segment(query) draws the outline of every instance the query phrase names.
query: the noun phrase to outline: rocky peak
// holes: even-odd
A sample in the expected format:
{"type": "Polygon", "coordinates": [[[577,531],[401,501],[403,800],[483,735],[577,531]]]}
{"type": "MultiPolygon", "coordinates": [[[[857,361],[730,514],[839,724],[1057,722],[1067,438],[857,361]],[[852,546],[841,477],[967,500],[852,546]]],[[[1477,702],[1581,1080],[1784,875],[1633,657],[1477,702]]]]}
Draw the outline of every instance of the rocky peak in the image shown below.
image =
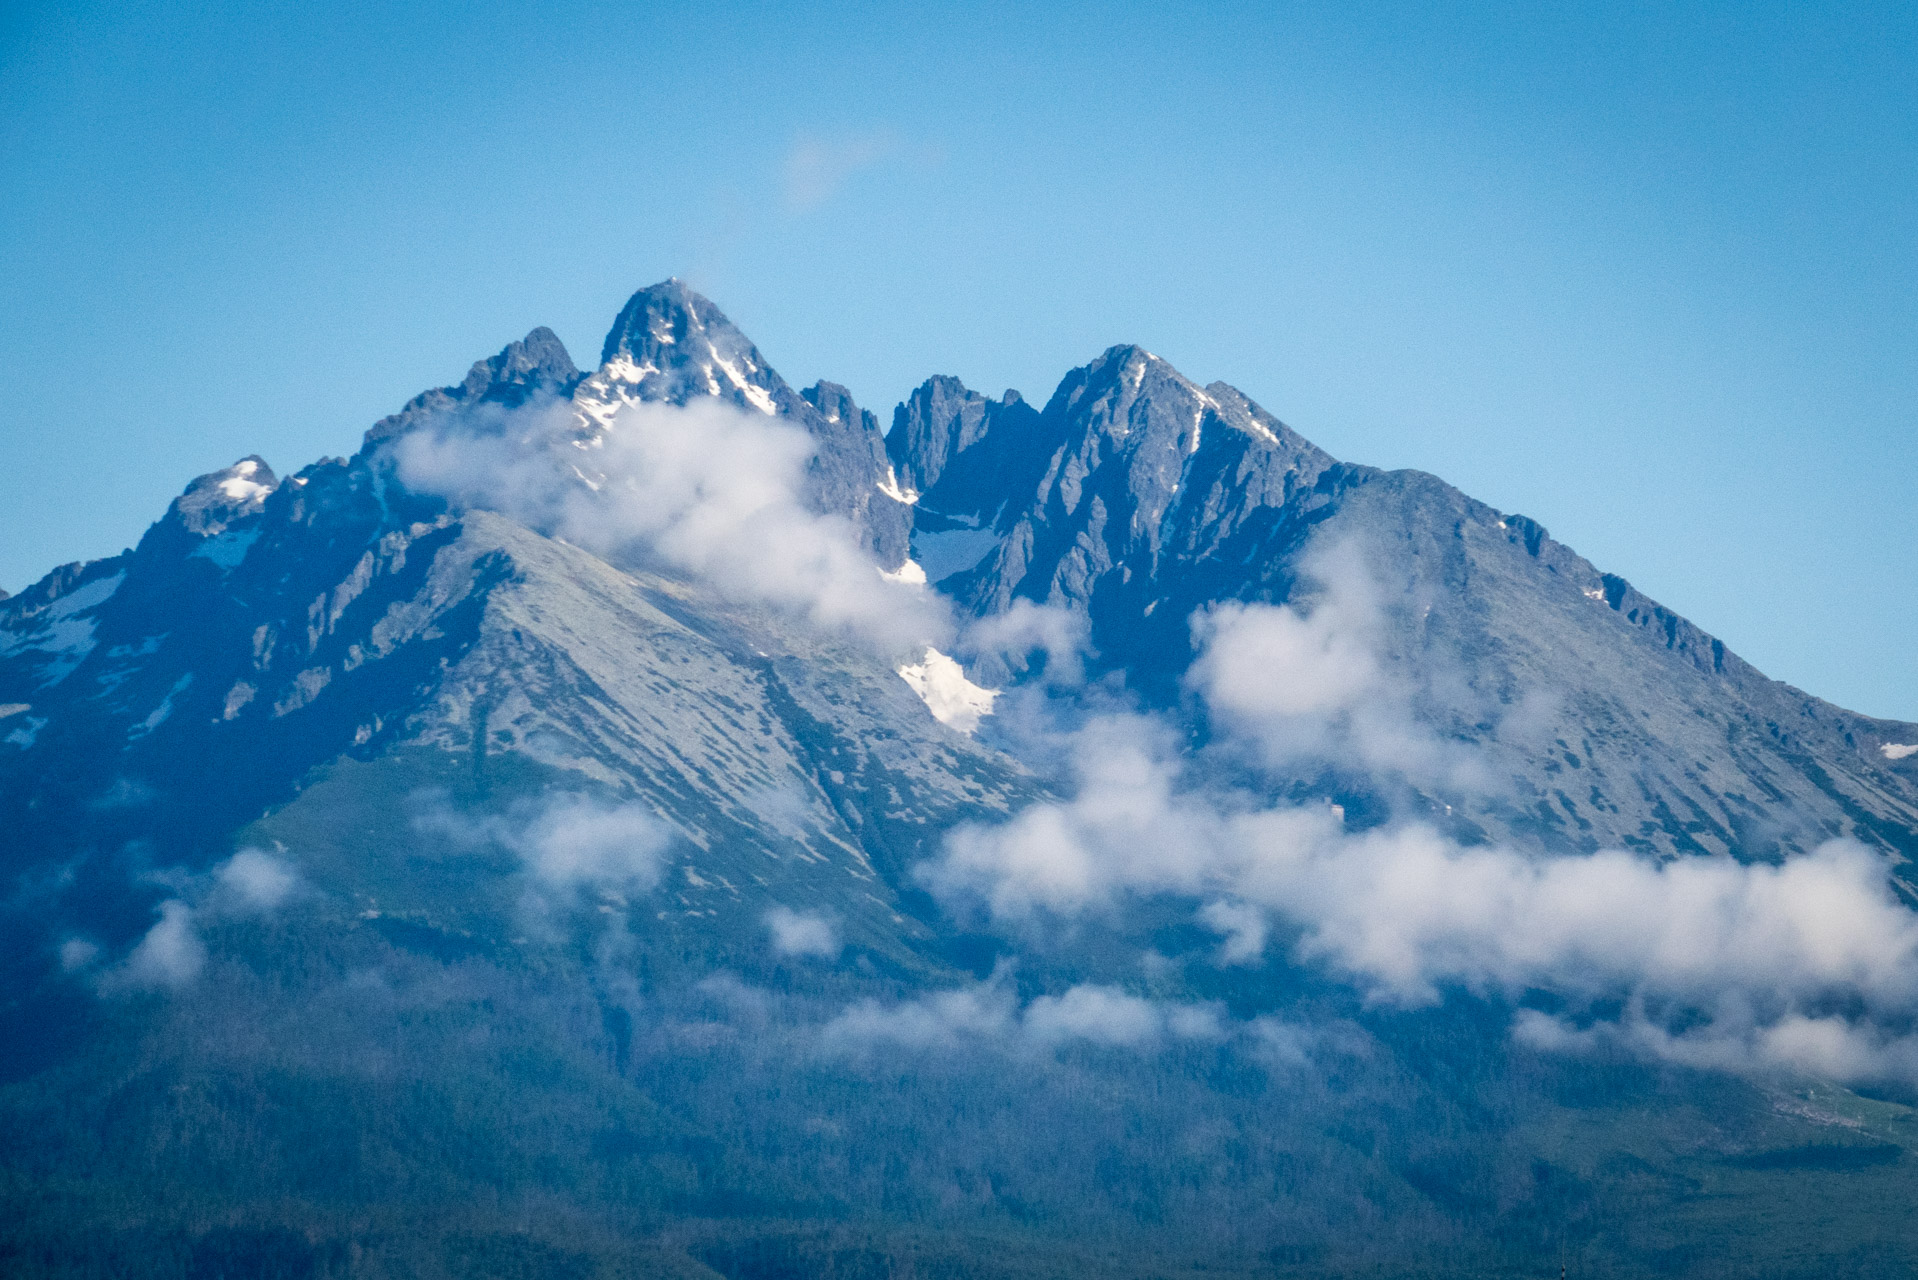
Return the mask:
{"type": "Polygon", "coordinates": [[[921,493],[932,489],[951,460],[980,441],[987,434],[988,400],[982,395],[967,388],[956,378],[942,375],[930,378],[894,411],[893,428],[887,439],[887,450],[902,485],[921,493]]]}
{"type": "Polygon", "coordinates": [[[1039,414],[1015,391],[1008,390],[997,402],[969,389],[956,377],[939,376],[929,379],[895,410],[892,429],[886,438],[887,455],[902,490],[919,496],[921,525],[934,532],[953,521],[973,528],[1005,505],[1009,494],[1022,492],[1038,474],[1053,443],[1039,432],[1039,414]]]}
{"type": "Polygon", "coordinates": [[[714,304],[675,278],[636,292],[621,311],[603,344],[601,365],[581,389],[591,398],[610,403],[621,398],[682,404],[698,396],[714,396],[766,414],[791,413],[798,398],[747,338],[714,304]]]}
{"type": "Polygon", "coordinates": [[[514,404],[522,402],[540,389],[563,395],[577,382],[580,374],[561,340],[547,326],[533,328],[524,339],[510,344],[490,359],[475,363],[460,387],[463,398],[514,404]]]}
{"type": "Polygon", "coordinates": [[[476,362],[459,385],[432,389],[415,397],[398,412],[379,421],[365,434],[367,447],[405,433],[426,422],[481,405],[495,405],[507,409],[517,408],[541,396],[563,398],[571,394],[581,376],[560,339],[543,325],[532,330],[524,339],[510,343],[492,358],[476,362]]]}
{"type": "Polygon", "coordinates": [[[264,460],[256,456],[249,456],[226,468],[197,477],[174,502],[170,513],[188,532],[201,536],[214,536],[224,531],[228,525],[259,513],[279,482],[264,460]]]}
{"type": "Polygon", "coordinates": [[[816,511],[848,515],[866,532],[868,544],[883,566],[893,570],[907,560],[912,495],[899,489],[887,460],[885,442],[874,414],[857,406],[847,388],[824,380],[805,390],[795,413],[819,443],[808,469],[805,496],[816,511]]]}

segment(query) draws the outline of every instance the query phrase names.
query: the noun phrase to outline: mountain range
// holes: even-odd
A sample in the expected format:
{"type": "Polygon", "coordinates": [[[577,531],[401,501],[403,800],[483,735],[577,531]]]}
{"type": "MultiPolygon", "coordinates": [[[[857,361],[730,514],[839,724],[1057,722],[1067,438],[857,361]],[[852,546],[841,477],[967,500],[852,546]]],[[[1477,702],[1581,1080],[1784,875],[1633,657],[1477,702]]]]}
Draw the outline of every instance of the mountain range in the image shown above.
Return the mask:
{"type": "Polygon", "coordinates": [[[832,382],[795,391],[711,302],[671,280],[633,295],[587,373],[543,327],[371,427],[357,452],[279,476],[258,456],[194,480],[131,551],[58,570],[0,603],[0,852],[5,872],[0,1256],[11,1273],[61,1275],[605,1275],[1522,1274],[1556,1256],[1617,1274],[1836,1274],[1910,1263],[1918,1003],[1918,726],[1858,715],[1766,677],[1709,635],[1548,535],[1425,474],[1338,462],[1225,382],[1200,387],[1139,346],[1116,346],[1067,375],[1043,406],[931,377],[881,422],[832,382]]]}

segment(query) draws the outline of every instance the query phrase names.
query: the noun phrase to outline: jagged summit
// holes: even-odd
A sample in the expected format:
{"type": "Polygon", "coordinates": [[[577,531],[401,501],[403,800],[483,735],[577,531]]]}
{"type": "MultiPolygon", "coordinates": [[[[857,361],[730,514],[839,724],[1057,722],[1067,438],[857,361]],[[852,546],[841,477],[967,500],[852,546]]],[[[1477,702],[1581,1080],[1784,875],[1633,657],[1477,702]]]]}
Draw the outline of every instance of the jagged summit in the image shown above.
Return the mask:
{"type": "Polygon", "coordinates": [[[489,358],[475,363],[460,384],[429,390],[409,401],[399,412],[380,420],[364,434],[364,447],[368,449],[426,423],[445,420],[450,415],[486,404],[512,410],[543,396],[557,399],[570,395],[583,377],[558,336],[541,325],[489,358]]]}
{"type": "Polygon", "coordinates": [[[606,364],[622,353],[642,354],[661,345],[677,345],[682,338],[710,327],[724,333],[739,333],[712,302],[696,292],[675,276],[666,280],[636,291],[618,314],[603,343],[599,363],[606,364]]]}
{"type": "Polygon", "coordinates": [[[589,380],[604,395],[625,394],[633,398],[679,404],[700,396],[715,396],[767,414],[791,413],[798,397],[770,366],[749,339],[710,301],[674,278],[638,291],[623,308],[603,343],[600,368],[589,380]]]}
{"type": "MultiPolygon", "coordinates": [[[[965,614],[991,618],[1032,602],[1077,616],[1091,635],[1092,663],[1162,709],[1179,706],[1194,653],[1192,618],[1222,602],[1285,604],[1312,578],[1312,556],[1339,540],[1366,541],[1389,600],[1378,631],[1398,668],[1435,689],[1425,708],[1445,732],[1476,740],[1528,806],[1478,813],[1482,833],[1548,845],[1763,854],[1849,831],[1895,847],[1915,805],[1889,773],[1914,767],[1880,749],[1917,740],[1907,729],[1849,715],[1761,677],[1713,638],[1551,540],[1536,522],[1490,510],[1432,476],[1339,463],[1224,381],[1202,387],[1138,344],[1117,344],[1064,377],[1041,409],[1009,390],[995,401],[946,376],[929,378],[894,411],[889,435],[844,386],[825,380],[797,393],[714,303],[674,279],[635,292],[608,335],[603,365],[583,378],[552,331],[541,327],[375,426],[360,457],[302,471],[277,498],[275,476],[257,457],[197,479],[141,545],[123,600],[183,594],[166,563],[210,593],[280,591],[280,562],[299,557],[318,578],[357,565],[381,539],[462,514],[405,492],[378,463],[386,440],[427,423],[485,429],[519,407],[548,398],[557,412],[537,421],[568,449],[600,433],[649,429],[639,406],[713,399],[802,428],[816,442],[800,495],[814,510],[850,519],[885,572],[912,561],[965,614]],[[1551,737],[1583,743],[1584,791],[1560,794],[1553,772],[1568,766],[1513,731],[1509,707],[1533,688],[1552,689],[1551,737]],[[1741,795],[1785,797],[1763,827],[1741,795]]],[[[20,667],[21,703],[55,660],[24,611],[55,585],[6,611],[20,626],[15,652],[48,654],[20,667]]],[[[302,686],[345,679],[317,662],[274,678],[273,706],[304,705],[302,686]]],[[[306,598],[295,610],[339,611],[306,598]]]]}
{"type": "Polygon", "coordinates": [[[266,462],[256,455],[251,455],[228,467],[197,477],[173,503],[169,513],[194,535],[208,536],[222,532],[228,524],[258,513],[279,482],[266,462]]]}
{"type": "Polygon", "coordinates": [[[550,328],[539,326],[530,331],[526,337],[509,345],[492,358],[476,363],[461,385],[461,390],[469,397],[482,397],[490,394],[502,399],[507,388],[524,389],[565,386],[576,380],[580,375],[563,343],[550,328]]]}

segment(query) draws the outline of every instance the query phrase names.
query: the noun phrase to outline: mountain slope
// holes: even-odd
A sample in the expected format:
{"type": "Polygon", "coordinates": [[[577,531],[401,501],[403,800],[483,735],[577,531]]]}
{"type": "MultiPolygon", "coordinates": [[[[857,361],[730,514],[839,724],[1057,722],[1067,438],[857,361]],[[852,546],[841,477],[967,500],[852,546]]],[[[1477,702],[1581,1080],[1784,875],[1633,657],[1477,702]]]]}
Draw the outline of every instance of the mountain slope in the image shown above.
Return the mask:
{"type": "MultiPolygon", "coordinates": [[[[1918,852],[1918,774],[1882,749],[1918,735],[1911,726],[1850,713],[1762,676],[1717,640],[1549,538],[1535,521],[1494,511],[1431,476],[1338,464],[1223,382],[1201,389],[1140,348],[1119,346],[1066,379],[1037,418],[984,401],[949,378],[926,383],[902,409],[889,442],[897,468],[923,486],[913,544],[941,583],[979,614],[999,614],[1020,598],[1083,614],[1101,661],[1159,704],[1175,704],[1196,650],[1189,618],[1221,601],[1309,604],[1320,592],[1313,568],[1334,546],[1356,545],[1380,601],[1375,642],[1429,734],[1477,754],[1485,776],[1476,788],[1416,777],[1422,808],[1468,839],[1499,838],[1554,850],[1629,847],[1659,854],[1724,853],[1769,860],[1844,834],[1907,858],[1918,852]]],[[[1350,796],[1369,782],[1344,776],[1329,784],[1350,796]]]]}

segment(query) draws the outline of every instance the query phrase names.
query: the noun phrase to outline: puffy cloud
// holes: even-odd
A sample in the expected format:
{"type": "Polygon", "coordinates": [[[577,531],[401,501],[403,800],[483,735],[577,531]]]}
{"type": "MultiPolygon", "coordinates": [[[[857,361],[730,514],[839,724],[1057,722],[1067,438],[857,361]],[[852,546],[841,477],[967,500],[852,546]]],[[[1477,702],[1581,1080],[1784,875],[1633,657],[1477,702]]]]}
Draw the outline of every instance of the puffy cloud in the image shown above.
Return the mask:
{"type": "Polygon", "coordinates": [[[671,842],[671,830],[649,810],[640,805],[611,805],[580,795],[557,795],[516,829],[509,830],[506,841],[522,857],[529,873],[543,884],[560,890],[578,886],[636,890],[651,889],[662,875],[664,855],[671,842]]]}
{"type": "Polygon", "coordinates": [[[1208,927],[1225,936],[1219,952],[1219,963],[1227,965],[1257,964],[1262,961],[1270,933],[1267,912],[1247,903],[1221,899],[1207,903],[1200,910],[1199,917],[1208,927]]]}
{"type": "MultiPolygon", "coordinates": [[[[675,830],[644,805],[566,791],[514,802],[504,813],[470,813],[454,808],[442,791],[417,793],[412,827],[464,849],[501,848],[521,862],[519,924],[531,934],[556,943],[564,934],[557,921],[568,912],[579,909],[590,895],[604,903],[623,904],[625,895],[647,892],[660,883],[675,837],[675,830]]],[[[603,962],[612,965],[632,946],[620,917],[597,946],[603,962]]]]}
{"type": "Polygon", "coordinates": [[[948,990],[914,1000],[888,1004],[875,999],[861,1000],[830,1020],[821,1031],[821,1042],[828,1050],[851,1051],[887,1044],[917,1049],[949,1047],[970,1039],[1003,1039],[1016,1027],[1017,1005],[1009,986],[994,982],[948,990]]]}
{"type": "Polygon", "coordinates": [[[991,682],[1026,674],[1032,669],[1034,655],[1043,656],[1043,684],[1054,688],[1078,686],[1084,679],[1084,661],[1091,651],[1089,625],[1084,616],[1059,606],[1018,599],[1004,611],[967,622],[960,639],[961,651],[985,663],[985,678],[991,682]]]}
{"type": "Polygon", "coordinates": [[[1114,987],[1080,983],[1060,995],[1036,997],[1026,1009],[1023,1021],[1024,1034],[1035,1042],[1050,1045],[1076,1040],[1111,1046],[1137,1045],[1156,1040],[1164,1030],[1164,1016],[1152,1002],[1114,987]]]}
{"type": "Polygon", "coordinates": [[[1322,557],[1319,571],[1327,573],[1331,588],[1307,614],[1290,606],[1226,603],[1195,613],[1192,626],[1202,649],[1191,676],[1216,711],[1254,725],[1286,724],[1304,731],[1319,730],[1340,715],[1349,715],[1379,693],[1385,681],[1370,641],[1378,627],[1378,607],[1371,584],[1356,563],[1356,552],[1342,548],[1328,564],[1322,557]]]}
{"type": "MultiPolygon", "coordinates": [[[[191,983],[203,969],[209,955],[200,931],[203,922],[254,917],[269,913],[287,901],[299,888],[299,876],[282,857],[249,847],[217,865],[207,874],[193,875],[177,870],[162,878],[180,895],[161,902],[157,909],[159,917],[123,961],[99,974],[99,990],[112,995],[128,991],[180,989],[191,983]]],[[[96,945],[83,939],[69,939],[60,950],[61,965],[69,973],[88,967],[99,953],[96,945]]]]}
{"type": "Polygon", "coordinates": [[[391,445],[399,476],[409,488],[503,514],[619,563],[649,563],[693,578],[733,599],[778,607],[822,627],[857,635],[890,657],[944,644],[953,627],[943,601],[923,585],[889,577],[865,550],[851,521],[810,511],[799,496],[815,442],[803,428],[785,419],[748,412],[714,399],[699,398],[684,406],[632,402],[619,409],[602,432],[582,434],[569,406],[553,404],[506,414],[490,426],[467,420],[402,436],[391,445]]]}
{"type": "Polygon", "coordinates": [[[837,957],[842,947],[837,926],[830,917],[815,913],[800,913],[782,905],[768,910],[762,918],[770,933],[774,948],[779,954],[787,956],[808,956],[829,959],[837,957]]]}
{"type": "Polygon", "coordinates": [[[204,967],[207,956],[205,945],[195,927],[192,908],[181,899],[169,899],[158,906],[159,918],[112,976],[112,988],[138,990],[175,989],[189,984],[204,967]]]}
{"type": "Polygon", "coordinates": [[[84,938],[72,937],[63,941],[58,950],[59,961],[63,972],[71,974],[80,971],[93,963],[100,953],[100,947],[95,943],[84,938]]]}
{"type": "Polygon", "coordinates": [[[1119,714],[1095,716],[1070,737],[1069,765],[1075,785],[1071,802],[1033,804],[1001,826],[964,825],[947,837],[943,857],[919,868],[919,876],[936,892],[953,899],[974,892],[984,897],[997,918],[1017,918],[1041,909],[1064,912],[1111,901],[1119,892],[1142,889],[1198,892],[1205,886],[1210,815],[1201,807],[1180,803],[1173,793],[1180,774],[1176,739],[1165,726],[1142,716],[1119,714]]]}
{"type": "Polygon", "coordinates": [[[214,870],[215,883],[235,909],[244,912],[273,910],[286,901],[298,886],[298,876],[283,859],[255,848],[242,850],[214,870]]]}
{"type": "Polygon", "coordinates": [[[1458,684],[1458,674],[1430,653],[1423,654],[1418,675],[1387,652],[1386,600],[1357,540],[1344,540],[1312,553],[1301,564],[1308,584],[1299,601],[1284,605],[1225,603],[1195,611],[1190,622],[1198,656],[1187,673],[1187,685],[1200,694],[1216,725],[1254,747],[1268,765],[1287,768],[1311,761],[1331,762],[1380,777],[1470,791],[1485,790],[1487,777],[1474,753],[1435,734],[1413,711],[1422,687],[1458,684]]]}

